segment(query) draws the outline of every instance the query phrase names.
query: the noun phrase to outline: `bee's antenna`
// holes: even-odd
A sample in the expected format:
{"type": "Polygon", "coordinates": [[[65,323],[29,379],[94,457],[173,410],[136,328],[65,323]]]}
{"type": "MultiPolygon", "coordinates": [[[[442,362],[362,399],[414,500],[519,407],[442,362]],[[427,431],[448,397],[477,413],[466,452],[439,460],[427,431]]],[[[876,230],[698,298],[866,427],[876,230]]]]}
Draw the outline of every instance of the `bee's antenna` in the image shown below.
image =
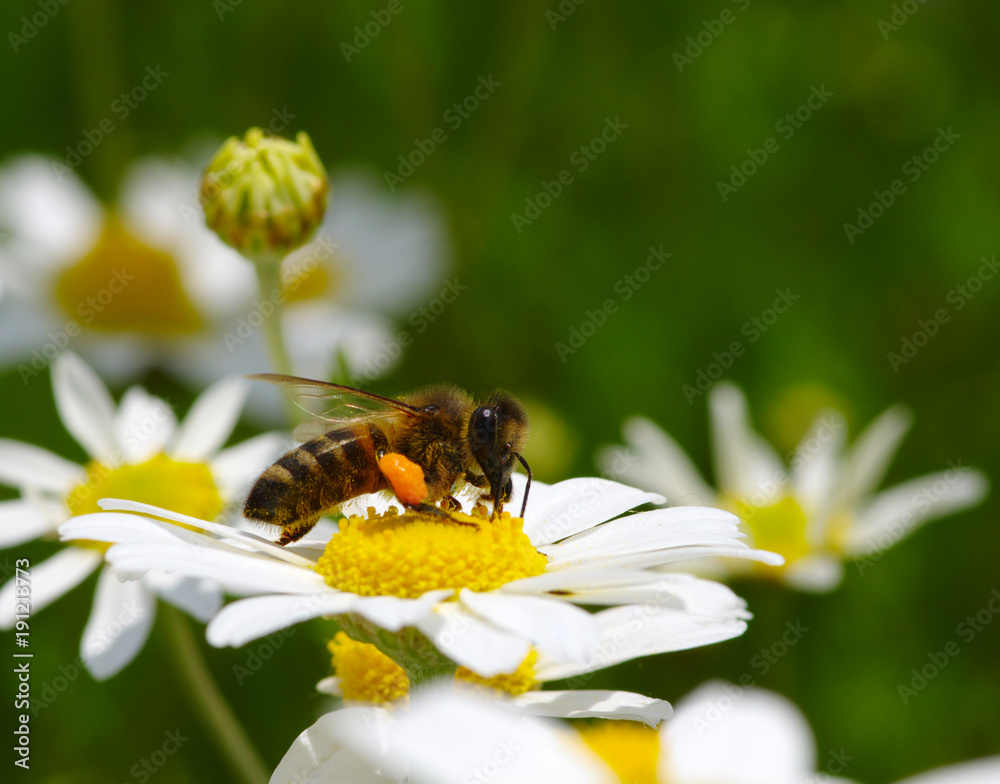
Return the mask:
{"type": "Polygon", "coordinates": [[[520,517],[523,519],[525,513],[527,501],[532,479],[532,473],[529,466],[522,456],[518,452],[512,453],[515,455],[526,471],[527,475],[527,479],[520,517]]]}

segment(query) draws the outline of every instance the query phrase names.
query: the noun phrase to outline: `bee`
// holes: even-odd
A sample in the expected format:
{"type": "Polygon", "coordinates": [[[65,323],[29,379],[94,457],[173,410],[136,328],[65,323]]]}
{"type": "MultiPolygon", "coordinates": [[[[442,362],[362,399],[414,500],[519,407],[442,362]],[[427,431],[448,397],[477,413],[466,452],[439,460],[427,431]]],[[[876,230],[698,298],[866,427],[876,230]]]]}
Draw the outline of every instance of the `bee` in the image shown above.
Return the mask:
{"type": "Polygon", "coordinates": [[[458,508],[453,492],[467,483],[484,490],[480,499],[492,501],[493,517],[499,516],[512,493],[512,477],[516,459],[524,467],[528,478],[521,513],[523,518],[532,471],[521,454],[528,435],[528,420],[523,406],[511,394],[496,390],[480,406],[464,391],[454,386],[436,386],[394,399],[335,384],[276,374],[257,374],[248,378],[285,386],[293,401],[314,417],[296,427],[294,437],[304,443],[283,455],[258,478],[244,503],[245,518],[281,527],[278,545],[294,543],[314,527],[322,515],[335,511],[342,503],[363,494],[392,489],[390,483],[379,467],[379,460],[388,453],[400,453],[423,469],[428,495],[421,503],[404,503],[409,508],[446,515],[446,510],[434,505],[438,500],[458,508]]]}

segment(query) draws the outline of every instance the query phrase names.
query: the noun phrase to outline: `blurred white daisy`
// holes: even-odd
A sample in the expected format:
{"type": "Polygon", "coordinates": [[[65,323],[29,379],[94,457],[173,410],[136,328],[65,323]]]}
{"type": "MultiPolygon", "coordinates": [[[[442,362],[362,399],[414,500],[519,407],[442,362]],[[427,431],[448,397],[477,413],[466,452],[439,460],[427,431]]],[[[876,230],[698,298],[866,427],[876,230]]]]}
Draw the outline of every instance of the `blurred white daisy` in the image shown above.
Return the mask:
{"type": "MultiPolygon", "coordinates": [[[[273,314],[275,300],[286,300],[286,338],[297,374],[327,379],[345,367],[357,384],[375,379],[393,365],[413,338],[431,323],[419,310],[450,285],[444,274],[451,259],[443,211],[431,198],[417,194],[386,194],[374,178],[353,172],[332,179],[333,194],[324,223],[311,242],[284,260],[281,292],[259,292],[253,266],[207,229],[198,199],[199,169],[178,160],[152,159],[138,161],[124,177],[117,208],[105,208],[74,173],[41,156],[27,155],[9,160],[0,170],[0,355],[0,366],[15,365],[25,383],[39,375],[58,352],[69,347],[88,358],[106,378],[121,382],[156,364],[200,386],[226,374],[258,372],[271,367],[261,326],[273,314]],[[406,317],[403,341],[393,320],[406,317]]],[[[257,411],[281,412],[277,402],[263,393],[253,401],[257,411]]]]}
{"type": "MultiPolygon", "coordinates": [[[[910,415],[899,405],[882,413],[847,449],[844,418],[835,411],[821,412],[786,463],[751,426],[744,395],[736,386],[722,381],[713,387],[709,397],[717,491],[708,485],[679,445],[656,425],[644,418],[633,418],[624,425],[625,447],[604,447],[597,458],[605,474],[663,494],[670,504],[701,504],[733,510],[741,519],[752,545],[784,555],[784,567],[757,567],[755,574],[778,577],[792,587],[813,591],[832,590],[843,578],[843,558],[854,558],[863,574],[865,560],[878,559],[884,551],[926,522],[979,504],[987,491],[987,481],[979,471],[951,463],[947,470],[914,479],[875,494],[910,423],[910,415]]],[[[708,574],[747,573],[746,563],[718,562],[708,574]]]]}
{"type": "MultiPolygon", "coordinates": [[[[252,596],[229,604],[209,623],[208,640],[213,646],[237,646],[306,619],[331,615],[348,632],[414,632],[437,653],[485,678],[515,671],[534,647],[539,656],[534,670],[542,681],[577,676],[633,658],[712,643],[739,635],[746,629],[746,604],[723,585],[682,574],[651,572],[650,568],[710,556],[728,555],[777,563],[780,557],[745,546],[733,515],[713,508],[675,508],[625,515],[628,510],[663,498],[603,479],[574,479],[550,486],[534,483],[525,519],[468,517],[466,526],[413,512],[400,516],[383,496],[365,496],[345,504],[339,530],[329,541],[307,539],[285,549],[257,536],[146,505],[105,500],[101,507],[145,514],[109,512],[78,517],[59,528],[65,540],[92,539],[115,542],[106,557],[120,571],[135,575],[151,570],[218,580],[229,593],[252,596]],[[577,605],[597,605],[609,608],[592,614],[577,605]],[[369,520],[357,514],[368,507],[369,520]]],[[[519,505],[525,482],[518,476],[512,507],[519,505]]]]}
{"type": "MultiPolygon", "coordinates": [[[[480,780],[501,784],[598,782],[602,784],[829,784],[851,784],[839,775],[851,767],[851,756],[833,752],[818,771],[815,741],[809,723],[792,703],[775,693],[714,682],[704,685],[680,701],[673,716],[656,730],[622,721],[578,725],[575,732],[560,722],[520,715],[498,702],[439,686],[417,692],[406,709],[351,707],[325,714],[295,740],[271,777],[271,784],[317,784],[342,778],[359,784],[396,784],[407,779],[454,784],[480,780]]],[[[1000,756],[945,767],[905,780],[901,784],[991,784],[1000,778],[1000,756]]]]}
{"type": "MultiPolygon", "coordinates": [[[[195,515],[215,519],[244,493],[251,480],[281,452],[283,438],[268,433],[222,450],[238,417],[246,391],[243,379],[222,380],[197,398],[183,423],[178,424],[168,403],[135,386],[127,391],[118,407],[98,377],[75,355],[66,351],[52,364],[52,382],[57,409],[65,427],[89,454],[90,462],[82,467],[35,445],[0,438],[0,482],[20,489],[21,498],[0,502],[0,547],[12,547],[38,538],[53,537],[59,525],[71,517],[98,510],[97,500],[107,495],[173,505],[195,515]]],[[[144,645],[154,617],[157,595],[206,622],[222,603],[218,587],[208,581],[188,579],[182,575],[147,574],[141,581],[122,581],[114,568],[104,568],[99,576],[94,605],[81,642],[81,659],[96,678],[110,677],[131,661],[144,645]]],[[[31,568],[31,613],[35,614],[102,566],[107,543],[99,539],[78,542],[31,568]]],[[[9,629],[15,624],[15,579],[0,588],[0,628],[9,629]]]]}

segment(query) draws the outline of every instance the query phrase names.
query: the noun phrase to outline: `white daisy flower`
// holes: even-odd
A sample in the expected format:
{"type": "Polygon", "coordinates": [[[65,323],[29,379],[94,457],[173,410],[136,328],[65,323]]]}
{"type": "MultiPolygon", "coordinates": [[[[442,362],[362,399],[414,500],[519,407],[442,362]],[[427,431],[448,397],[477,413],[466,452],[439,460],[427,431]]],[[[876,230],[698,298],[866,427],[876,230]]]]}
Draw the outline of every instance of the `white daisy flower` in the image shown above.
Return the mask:
{"type": "Polygon", "coordinates": [[[187,377],[202,380],[219,378],[219,359],[226,354],[218,329],[226,317],[244,310],[256,292],[253,268],[234,251],[221,244],[194,214],[200,215],[196,198],[199,171],[187,164],[159,159],[139,160],[125,175],[117,209],[106,209],[75,174],[40,156],[28,155],[10,160],[0,171],[0,229],[10,235],[0,247],[1,298],[0,329],[5,337],[0,350],[0,364],[15,364],[24,381],[35,378],[61,350],[69,346],[90,358],[104,376],[119,381],[160,363],[187,377]]]}
{"type": "MultiPolygon", "coordinates": [[[[223,243],[206,227],[198,198],[199,169],[187,163],[152,158],[135,163],[124,179],[117,209],[104,208],[76,175],[42,156],[28,155],[10,160],[0,174],[0,334],[0,365],[16,365],[23,380],[33,379],[67,346],[87,357],[105,377],[121,382],[156,364],[200,386],[227,374],[258,372],[270,366],[261,324],[273,314],[275,300],[285,300],[285,336],[298,374],[324,379],[339,371],[339,355],[358,384],[372,380],[392,366],[417,332],[422,332],[440,312],[421,313],[431,297],[462,285],[444,278],[451,257],[442,209],[428,197],[414,194],[387,195],[372,177],[350,172],[332,179],[333,193],[324,223],[311,242],[284,260],[281,292],[259,292],[253,265],[223,243]],[[391,319],[408,316],[403,339],[391,319]]],[[[254,394],[250,401],[257,413],[282,413],[277,401],[263,392],[254,394]]]]}
{"type": "MultiPolygon", "coordinates": [[[[246,390],[242,378],[218,382],[197,399],[183,423],[178,424],[169,404],[136,387],[127,391],[118,407],[98,377],[74,354],[67,352],[58,357],[52,365],[53,390],[60,419],[92,459],[83,467],[36,446],[0,438],[0,482],[19,488],[22,497],[0,503],[0,547],[10,547],[55,533],[59,525],[71,517],[98,510],[97,500],[108,495],[172,504],[203,517],[215,518],[244,493],[250,481],[281,451],[284,439],[269,433],[221,451],[237,419],[246,390]]],[[[147,574],[141,581],[121,581],[115,569],[106,567],[100,573],[93,609],[81,643],[81,658],[95,678],[109,678],[131,661],[146,641],[154,616],[157,595],[206,622],[222,604],[218,587],[206,581],[189,579],[182,575],[147,574]]],[[[31,569],[31,614],[37,612],[70,590],[102,565],[107,544],[98,538],[66,548],[31,569]]],[[[0,589],[0,628],[12,629],[17,616],[14,578],[0,589]]]]}
{"type": "MultiPolygon", "coordinates": [[[[254,535],[154,507],[127,502],[105,501],[102,507],[146,514],[146,518],[114,512],[77,517],[59,528],[64,540],[98,539],[117,543],[106,556],[123,573],[140,574],[150,570],[218,580],[230,593],[252,596],[227,605],[210,623],[207,635],[211,645],[238,646],[306,619],[332,615],[351,636],[369,640],[379,629],[407,635],[407,646],[421,646],[485,678],[515,671],[534,647],[539,658],[533,669],[540,680],[573,677],[633,658],[712,643],[742,634],[746,625],[745,603],[724,586],[679,573],[655,573],[650,568],[707,556],[725,555],[779,563],[780,557],[746,547],[732,514],[710,508],[675,508],[622,516],[629,510],[663,498],[603,479],[575,479],[549,486],[534,482],[525,519],[462,517],[466,524],[444,521],[437,515],[410,513],[400,516],[382,496],[365,496],[345,504],[339,530],[329,541],[307,539],[285,549],[254,535]],[[577,605],[607,606],[592,614],[577,605]],[[355,514],[371,504],[370,520],[355,514]]],[[[525,482],[519,477],[511,507],[518,508],[525,482]]]]}
{"type": "MultiPolygon", "coordinates": [[[[713,450],[718,491],[710,487],[678,444],[651,421],[641,418],[630,419],[623,428],[627,447],[606,447],[597,456],[604,473],[665,495],[669,504],[701,504],[729,509],[739,515],[753,545],[783,554],[786,565],[779,570],[761,567],[756,573],[779,577],[789,585],[803,590],[824,591],[836,587],[843,577],[843,558],[854,558],[863,573],[865,561],[878,560],[883,552],[926,522],[979,504],[987,491],[987,481],[981,472],[953,463],[947,469],[874,493],[910,424],[910,416],[899,406],[886,410],[846,449],[843,417],[833,410],[819,415],[785,465],[773,448],[752,429],[743,393],[731,383],[719,382],[710,393],[713,450]]],[[[731,561],[716,563],[712,575],[747,572],[746,564],[731,561]]]]}
{"type": "MultiPolygon", "coordinates": [[[[678,703],[674,716],[654,730],[627,722],[601,722],[577,727],[577,732],[558,722],[516,714],[500,703],[438,686],[419,691],[404,710],[353,707],[325,714],[295,740],[271,777],[271,784],[318,784],[343,777],[357,784],[399,784],[409,774],[413,780],[443,782],[491,781],[495,784],[533,782],[599,782],[609,784],[853,784],[840,776],[853,760],[833,752],[818,771],[815,740],[808,722],[793,704],[775,693],[714,682],[704,685],[678,703]]],[[[1000,756],[945,767],[899,782],[903,784],[990,784],[1000,778],[1000,756]]]]}

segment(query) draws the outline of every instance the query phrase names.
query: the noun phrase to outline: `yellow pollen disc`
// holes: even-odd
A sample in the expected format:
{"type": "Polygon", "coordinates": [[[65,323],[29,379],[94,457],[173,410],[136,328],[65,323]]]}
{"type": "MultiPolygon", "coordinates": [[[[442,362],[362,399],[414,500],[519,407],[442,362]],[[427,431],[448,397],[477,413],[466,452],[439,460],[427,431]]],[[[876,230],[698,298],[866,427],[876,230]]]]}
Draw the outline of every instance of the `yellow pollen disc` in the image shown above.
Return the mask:
{"type": "MultiPolygon", "coordinates": [[[[340,680],[340,689],[344,699],[374,703],[387,703],[408,696],[409,682],[406,674],[397,664],[371,644],[355,641],[342,631],[327,645],[332,657],[334,673],[340,680]]],[[[488,688],[514,695],[521,694],[537,686],[534,676],[534,664],[537,660],[537,653],[533,649],[515,672],[486,679],[463,667],[459,667],[455,676],[457,682],[488,688]]]]}
{"type": "Polygon", "coordinates": [[[315,567],[331,588],[366,596],[389,595],[405,598],[416,598],[431,590],[448,588],[490,591],[514,580],[543,573],[547,558],[536,551],[522,529],[523,521],[505,514],[495,520],[453,512],[447,517],[423,512],[406,512],[367,519],[352,517],[340,522],[340,532],[332,538],[315,567]]]}
{"type": "Polygon", "coordinates": [[[793,561],[806,555],[812,550],[806,537],[807,517],[798,502],[792,497],[787,497],[767,507],[756,507],[746,504],[738,503],[736,512],[749,529],[753,537],[753,546],[781,554],[785,558],[786,566],[793,561]]]}
{"type": "Polygon", "coordinates": [[[615,720],[608,720],[597,723],[576,727],[585,743],[608,764],[623,784],[660,784],[657,775],[660,740],[656,730],[634,722],[615,720]]]}
{"type": "Polygon", "coordinates": [[[538,657],[536,650],[531,650],[528,655],[515,672],[508,674],[502,674],[488,678],[484,678],[464,667],[459,667],[455,676],[457,681],[506,693],[517,696],[538,687],[538,682],[535,678],[534,666],[538,657]]]}
{"type": "Polygon", "coordinates": [[[176,261],[172,256],[148,246],[129,235],[115,217],[109,217],[95,246],[80,260],[65,270],[56,280],[55,295],[60,307],[81,327],[107,332],[128,331],[152,335],[180,335],[196,333],[204,326],[202,318],[189,299],[182,284],[176,261]]]}
{"type": "Polygon", "coordinates": [[[397,664],[371,644],[356,641],[339,631],[328,645],[335,675],[340,679],[340,688],[344,699],[374,703],[388,703],[407,696],[409,685],[407,675],[397,664]]]}
{"type": "Polygon", "coordinates": [[[65,501],[74,516],[102,511],[96,502],[103,498],[117,498],[147,503],[206,520],[212,520],[222,511],[223,503],[208,466],[202,463],[177,462],[162,453],[143,463],[112,468],[97,462],[91,462],[87,467],[87,478],[72,490],[65,501]]]}

